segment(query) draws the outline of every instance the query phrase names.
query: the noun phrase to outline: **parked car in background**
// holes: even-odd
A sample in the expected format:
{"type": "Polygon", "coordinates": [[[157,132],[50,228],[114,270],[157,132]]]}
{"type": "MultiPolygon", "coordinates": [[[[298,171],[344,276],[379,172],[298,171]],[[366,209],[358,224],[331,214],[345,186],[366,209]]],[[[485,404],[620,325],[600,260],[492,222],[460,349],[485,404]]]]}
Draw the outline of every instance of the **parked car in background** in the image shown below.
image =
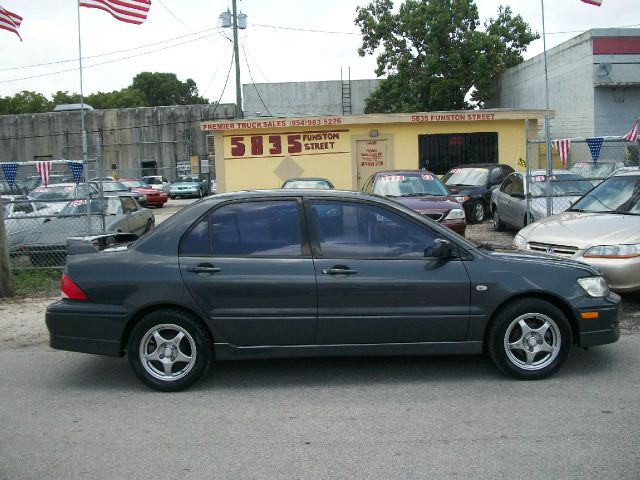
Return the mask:
{"type": "Polygon", "coordinates": [[[486,163],[476,163],[474,164],[461,165],[452,169],[443,176],[442,180],[457,201],[464,206],[467,223],[480,223],[484,221],[490,211],[491,191],[498,187],[507,176],[515,170],[509,165],[486,163]]]}
{"type": "Polygon", "coordinates": [[[43,223],[51,219],[55,214],[55,208],[22,195],[12,195],[10,196],[2,196],[2,215],[4,222],[7,241],[10,251],[13,251],[21,245],[29,231],[33,230],[43,223]]]}
{"type": "Polygon", "coordinates": [[[169,197],[173,199],[187,197],[195,197],[200,198],[204,197],[202,184],[189,176],[181,176],[169,186],[169,197]]]}
{"type": "Polygon", "coordinates": [[[51,185],[47,187],[42,186],[36,188],[28,195],[35,200],[48,203],[57,214],[70,200],[86,198],[88,191],[90,196],[94,197],[99,193],[96,187],[90,183],[88,187],[83,183],[78,185],[75,182],[71,183],[67,183],[51,185]]]}
{"type": "Polygon", "coordinates": [[[613,172],[628,165],[623,160],[617,161],[598,160],[597,162],[578,162],[570,166],[568,170],[570,172],[580,175],[593,184],[591,185],[596,185],[606,178],[613,174],[613,172]]]}
{"type": "Polygon", "coordinates": [[[207,175],[201,174],[199,175],[191,175],[192,179],[200,184],[203,196],[208,196],[211,192],[209,179],[207,175]]]}
{"type": "Polygon", "coordinates": [[[364,184],[363,191],[388,197],[450,228],[459,234],[464,235],[466,228],[465,214],[463,209],[435,174],[425,170],[392,170],[378,172],[372,175],[364,184]]]}
{"type": "Polygon", "coordinates": [[[287,189],[292,188],[310,188],[329,189],[333,189],[334,185],[326,178],[320,178],[304,177],[302,178],[294,178],[286,180],[282,185],[281,188],[287,189]]]}
{"type": "Polygon", "coordinates": [[[87,199],[72,200],[65,205],[58,217],[29,232],[24,241],[21,248],[21,253],[28,256],[32,264],[36,266],[57,266],[64,265],[67,252],[67,238],[92,234],[102,231],[102,217],[106,232],[121,232],[141,235],[151,230],[155,224],[155,217],[151,211],[140,206],[132,195],[121,194],[113,196],[105,196],[104,199],[94,198],[90,200],[91,220],[91,232],[87,232],[87,199]]]}
{"type": "Polygon", "coordinates": [[[120,182],[114,180],[108,181],[104,181],[91,182],[91,184],[95,186],[99,192],[101,187],[104,195],[117,194],[129,194],[133,196],[139,204],[143,207],[147,207],[147,202],[145,194],[141,192],[135,191],[131,191],[127,186],[120,182]]]}
{"type": "Polygon", "coordinates": [[[620,296],[609,292],[606,283],[594,267],[571,261],[558,262],[546,255],[476,244],[411,209],[382,197],[330,189],[280,190],[217,194],[178,212],[151,233],[126,246],[103,249],[91,247],[98,239],[87,240],[88,253],[69,254],[62,282],[63,298],[47,307],[46,320],[52,348],[113,356],[127,355],[133,371],[149,387],[164,391],[183,390],[205,375],[213,360],[325,356],[476,354],[486,351],[499,370],[518,379],[541,379],[555,373],[566,360],[573,346],[586,347],[615,342],[619,337],[620,296]],[[344,211],[339,231],[326,232],[324,212],[331,209],[344,211]],[[358,218],[372,218],[372,235],[358,230],[358,218]]]}
{"type": "Polygon", "coordinates": [[[547,216],[547,195],[550,194],[552,202],[552,214],[564,211],[577,199],[593,187],[591,183],[579,175],[570,172],[566,170],[555,170],[550,177],[550,193],[547,186],[547,170],[533,170],[530,177],[521,172],[515,172],[509,175],[498,188],[493,190],[491,198],[491,209],[495,230],[502,230],[507,227],[519,229],[527,225],[547,216]],[[530,193],[529,204],[530,211],[527,215],[527,197],[530,193]]]}
{"type": "MultiPolygon", "coordinates": [[[[64,174],[57,174],[53,173],[48,176],[47,185],[50,186],[60,184],[67,184],[71,183],[75,184],[75,179],[72,173],[64,174]]],[[[39,187],[43,187],[44,183],[41,177],[37,175],[33,176],[28,176],[25,180],[21,182],[25,194],[30,192],[39,187]]]]}
{"type": "Polygon", "coordinates": [[[120,183],[124,184],[130,191],[144,195],[146,203],[142,206],[152,207],[163,207],[168,200],[168,195],[160,190],[151,188],[149,185],[140,180],[132,179],[120,179],[120,183]]]}
{"type": "Polygon", "coordinates": [[[170,183],[165,176],[157,175],[153,175],[151,176],[143,176],[140,180],[147,184],[154,189],[160,190],[168,194],[170,185],[170,183]]]}
{"type": "Polygon", "coordinates": [[[10,185],[5,181],[0,181],[0,195],[22,195],[27,193],[26,188],[23,188],[20,183],[16,182],[12,185],[10,185]]]}
{"type": "Polygon", "coordinates": [[[575,259],[593,266],[603,273],[611,289],[621,292],[640,291],[640,171],[623,173],[606,179],[574,203],[571,208],[564,212],[541,220],[519,231],[512,242],[514,246],[521,249],[544,252],[558,257],[575,259]]]}

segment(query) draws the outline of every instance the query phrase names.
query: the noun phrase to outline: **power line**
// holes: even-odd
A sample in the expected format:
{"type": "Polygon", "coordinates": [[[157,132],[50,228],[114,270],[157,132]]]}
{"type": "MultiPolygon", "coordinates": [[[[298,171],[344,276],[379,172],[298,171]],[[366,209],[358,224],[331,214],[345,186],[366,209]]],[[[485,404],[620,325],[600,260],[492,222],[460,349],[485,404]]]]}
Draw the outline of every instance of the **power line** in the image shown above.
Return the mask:
{"type": "Polygon", "coordinates": [[[250,25],[259,27],[275,29],[304,32],[313,33],[333,34],[348,35],[356,35],[360,36],[363,33],[357,32],[330,31],[323,30],[299,28],[278,26],[262,24],[252,24],[250,25]]]}
{"type": "Polygon", "coordinates": [[[244,45],[242,45],[242,47],[248,72],[253,86],[262,104],[266,110],[269,116],[271,117],[273,116],[266,105],[263,99],[258,90],[252,75],[247,56],[244,45]]]}

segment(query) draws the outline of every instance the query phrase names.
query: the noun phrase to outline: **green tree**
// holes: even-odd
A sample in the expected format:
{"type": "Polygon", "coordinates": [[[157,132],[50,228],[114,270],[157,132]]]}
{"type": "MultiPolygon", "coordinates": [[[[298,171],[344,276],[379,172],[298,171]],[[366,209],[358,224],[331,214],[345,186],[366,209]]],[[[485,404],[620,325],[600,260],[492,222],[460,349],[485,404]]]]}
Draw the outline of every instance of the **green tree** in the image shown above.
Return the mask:
{"type": "Polygon", "coordinates": [[[530,43],[539,37],[518,14],[514,17],[509,7],[499,7],[497,18],[488,18],[481,31],[477,8],[474,0],[406,0],[394,13],[392,0],[375,0],[366,6],[357,8],[356,25],[360,27],[363,37],[362,47],[357,51],[361,56],[377,54],[376,74],[380,77],[387,76],[365,102],[365,112],[400,112],[465,109],[483,105],[492,95],[493,78],[499,73],[523,61],[522,54],[530,43]]]}
{"type": "Polygon", "coordinates": [[[199,96],[197,86],[193,80],[188,78],[186,82],[181,82],[174,73],[146,72],[142,72],[134,77],[131,87],[132,88],[142,93],[148,106],[188,105],[191,104],[204,104],[209,103],[208,100],[199,96]]]}
{"type": "Polygon", "coordinates": [[[91,94],[86,97],[85,102],[96,109],[126,108],[141,107],[148,106],[143,94],[139,91],[130,87],[118,91],[106,92],[98,92],[91,94]]]}
{"type": "Polygon", "coordinates": [[[44,95],[36,92],[28,91],[22,91],[11,97],[6,97],[0,98],[0,114],[12,114],[35,113],[43,113],[51,110],[51,105],[44,95]]]}
{"type": "Polygon", "coordinates": [[[71,104],[80,103],[80,93],[70,93],[67,91],[58,91],[52,95],[51,105],[54,107],[61,104],[71,104]]]}

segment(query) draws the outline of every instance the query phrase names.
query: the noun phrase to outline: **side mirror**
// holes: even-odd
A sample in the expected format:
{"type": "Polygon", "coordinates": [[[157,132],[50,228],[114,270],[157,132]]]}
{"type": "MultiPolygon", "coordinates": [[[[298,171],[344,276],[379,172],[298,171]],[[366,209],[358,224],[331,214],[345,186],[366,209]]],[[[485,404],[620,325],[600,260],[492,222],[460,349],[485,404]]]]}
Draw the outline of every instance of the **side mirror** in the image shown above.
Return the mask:
{"type": "Polygon", "coordinates": [[[453,248],[452,244],[449,240],[439,238],[435,239],[431,248],[431,254],[429,255],[427,253],[429,249],[425,250],[425,256],[429,256],[434,257],[442,259],[446,259],[451,257],[453,248]]]}
{"type": "Polygon", "coordinates": [[[510,196],[514,198],[523,199],[525,198],[525,195],[522,193],[511,193],[510,196]]]}

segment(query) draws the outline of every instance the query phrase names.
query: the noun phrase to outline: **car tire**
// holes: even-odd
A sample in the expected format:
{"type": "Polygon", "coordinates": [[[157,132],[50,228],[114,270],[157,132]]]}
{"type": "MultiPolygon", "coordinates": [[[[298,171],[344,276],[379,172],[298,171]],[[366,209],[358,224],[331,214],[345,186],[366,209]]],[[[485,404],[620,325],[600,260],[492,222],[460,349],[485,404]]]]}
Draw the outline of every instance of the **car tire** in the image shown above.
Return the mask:
{"type": "Polygon", "coordinates": [[[171,195],[168,197],[173,200],[174,198],[175,200],[175,196],[171,195]]]}
{"type": "Polygon", "coordinates": [[[485,220],[486,216],[486,206],[482,200],[478,200],[472,204],[471,213],[470,219],[472,223],[477,223],[477,224],[481,223],[485,220]]]}
{"type": "Polygon", "coordinates": [[[494,208],[493,213],[493,221],[494,229],[497,231],[504,231],[506,227],[504,223],[501,220],[499,216],[497,208],[494,208]]]}
{"type": "Polygon", "coordinates": [[[572,329],[567,319],[560,309],[547,301],[531,298],[523,298],[507,304],[496,313],[487,331],[486,344],[489,356],[498,369],[509,376],[525,380],[535,380],[545,378],[556,372],[566,360],[570,352],[572,344],[572,329]]]}
{"type": "Polygon", "coordinates": [[[173,309],[161,309],[147,315],[133,328],[127,344],[129,362],[133,371],[140,380],[152,389],[166,392],[183,390],[196,382],[208,372],[213,358],[213,345],[212,340],[205,326],[195,317],[188,313],[173,309]]]}
{"type": "Polygon", "coordinates": [[[144,233],[150,232],[153,227],[153,222],[150,218],[147,222],[144,233]]]}

